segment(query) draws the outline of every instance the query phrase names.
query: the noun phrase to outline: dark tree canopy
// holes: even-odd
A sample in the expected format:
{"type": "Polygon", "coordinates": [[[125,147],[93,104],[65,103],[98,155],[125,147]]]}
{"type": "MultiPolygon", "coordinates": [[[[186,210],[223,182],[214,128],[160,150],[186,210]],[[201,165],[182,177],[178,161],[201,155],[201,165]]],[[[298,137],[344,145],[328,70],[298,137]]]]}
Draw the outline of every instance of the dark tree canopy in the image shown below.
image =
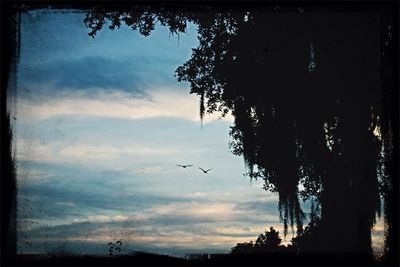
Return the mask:
{"type": "Polygon", "coordinates": [[[269,231],[265,231],[265,234],[260,234],[254,243],[251,241],[249,242],[239,243],[231,249],[231,254],[258,254],[274,252],[287,250],[287,247],[281,245],[282,240],[279,236],[279,232],[272,227],[271,226],[269,231]]]}
{"type": "Polygon", "coordinates": [[[264,247],[268,249],[273,250],[277,248],[281,243],[282,239],[280,238],[279,237],[279,232],[274,229],[272,228],[274,227],[270,227],[270,231],[265,231],[265,234],[260,234],[255,243],[255,247],[264,247]]]}
{"type": "MultiPolygon", "coordinates": [[[[295,226],[301,234],[305,215],[300,206],[299,198],[312,201],[312,220],[321,219],[320,230],[326,241],[313,249],[331,252],[349,251],[371,253],[371,228],[375,221],[376,212],[380,215],[381,195],[384,199],[387,233],[394,227],[391,223],[392,213],[393,125],[398,123],[393,118],[394,75],[392,70],[393,40],[393,15],[388,9],[336,10],[274,7],[218,10],[207,7],[192,9],[174,9],[138,6],[127,12],[95,9],[86,14],[85,24],[92,30],[89,35],[93,37],[107,24],[112,30],[120,27],[123,23],[147,37],[157,24],[168,27],[173,35],[185,32],[188,23],[194,23],[198,28],[199,46],[193,49],[191,58],[176,70],[177,80],[190,82],[191,92],[200,96],[200,116],[218,111],[224,115],[231,111],[235,119],[231,132],[233,153],[243,156],[248,167],[250,177],[264,180],[265,188],[278,193],[280,214],[286,230],[288,225],[295,226]],[[341,228],[341,235],[346,235],[346,242],[335,232],[334,228],[341,228]]],[[[394,240],[388,234],[387,243],[394,240]]]]}

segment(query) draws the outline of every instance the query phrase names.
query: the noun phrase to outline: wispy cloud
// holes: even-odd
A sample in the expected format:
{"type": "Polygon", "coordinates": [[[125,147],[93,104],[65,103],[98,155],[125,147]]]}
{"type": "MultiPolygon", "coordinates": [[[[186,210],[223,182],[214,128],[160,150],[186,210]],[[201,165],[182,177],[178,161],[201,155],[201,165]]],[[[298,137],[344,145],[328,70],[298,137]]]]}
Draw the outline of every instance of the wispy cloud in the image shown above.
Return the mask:
{"type": "Polygon", "coordinates": [[[271,226],[278,230],[282,230],[282,226],[276,221],[272,223],[250,223],[243,217],[244,212],[232,211],[232,205],[222,204],[193,205],[187,204],[190,209],[174,214],[177,218],[174,223],[165,223],[166,217],[171,212],[176,213],[178,209],[185,209],[185,205],[176,205],[176,209],[169,205],[163,205],[146,211],[146,216],[140,215],[129,216],[124,214],[110,215],[101,215],[89,216],[75,220],[68,224],[33,229],[30,233],[26,233],[27,242],[38,241],[64,240],[68,242],[89,242],[106,243],[115,238],[134,246],[147,247],[148,251],[159,253],[163,251],[170,252],[179,247],[180,254],[189,253],[193,250],[204,249],[208,252],[215,250],[226,252],[237,243],[253,240],[261,233],[271,226]],[[234,220],[232,216],[238,216],[240,212],[242,215],[243,221],[234,220]]]}
{"type": "MultiPolygon", "coordinates": [[[[148,91],[148,97],[144,98],[139,98],[129,93],[118,90],[106,91],[99,90],[91,96],[81,91],[68,93],[52,98],[42,98],[36,101],[26,98],[19,100],[17,109],[18,113],[17,116],[27,120],[36,119],[47,119],[52,117],[65,115],[76,116],[89,116],[128,119],[132,120],[154,118],[180,118],[196,122],[200,121],[198,109],[198,97],[194,95],[190,95],[188,91],[164,88],[159,90],[148,91]]],[[[205,115],[204,123],[206,123],[221,119],[233,122],[233,117],[228,115],[226,118],[220,118],[220,114],[205,115]]]]}
{"type": "Polygon", "coordinates": [[[83,222],[88,223],[102,223],[119,222],[130,221],[132,216],[125,215],[119,214],[117,215],[94,215],[77,218],[73,219],[73,223],[79,223],[83,222]]]}
{"type": "MultiPolygon", "coordinates": [[[[40,197],[47,206],[43,208],[44,213],[52,212],[56,207],[64,212],[64,217],[57,213],[56,218],[65,218],[52,223],[41,221],[39,225],[32,228],[25,222],[26,228],[20,241],[34,242],[67,241],[70,245],[74,242],[88,242],[107,243],[114,238],[119,238],[135,247],[145,248],[149,251],[158,253],[165,252],[171,253],[179,247],[180,255],[203,248],[209,252],[215,250],[226,252],[238,242],[253,240],[268,227],[273,226],[279,230],[282,226],[275,211],[277,205],[273,201],[273,197],[264,198],[266,208],[255,210],[260,206],[251,204],[250,197],[260,199],[263,194],[257,195],[242,194],[239,199],[236,190],[222,194],[218,192],[206,192],[196,191],[172,197],[145,196],[132,192],[131,196],[126,195],[123,199],[117,196],[120,194],[106,195],[91,188],[95,192],[71,191],[63,193],[53,187],[40,184],[36,186],[35,194],[29,194],[30,197],[40,197]],[[79,210],[91,211],[91,215],[77,214],[71,217],[71,212],[79,210]],[[147,202],[147,207],[141,207],[137,201],[143,201],[147,202]],[[67,205],[67,209],[60,209],[67,205]]],[[[43,213],[41,218],[46,218],[43,213]]]]}
{"type": "Polygon", "coordinates": [[[78,164],[81,165],[101,165],[106,166],[115,164],[108,161],[125,160],[136,157],[172,156],[181,153],[179,147],[167,146],[161,147],[147,146],[137,143],[119,147],[115,146],[105,145],[71,144],[63,142],[41,143],[40,141],[33,139],[20,138],[15,141],[15,146],[18,161],[28,161],[44,163],[78,164]]]}
{"type": "MultiPolygon", "coordinates": [[[[180,255],[196,251],[210,252],[215,251],[226,252],[238,242],[254,241],[259,235],[272,226],[283,235],[283,227],[278,218],[276,209],[277,199],[275,195],[265,192],[258,195],[242,195],[239,199],[236,191],[226,193],[195,191],[184,194],[180,197],[160,199],[152,203],[151,207],[134,210],[127,205],[123,205],[120,210],[110,210],[104,209],[90,215],[76,217],[70,220],[59,221],[58,225],[31,228],[24,232],[27,242],[42,242],[61,241],[68,242],[71,250],[76,242],[81,242],[97,244],[105,244],[116,239],[120,239],[132,249],[145,250],[150,252],[175,254],[180,255]]],[[[373,233],[373,246],[376,251],[381,251],[383,246],[383,222],[378,222],[373,233]]],[[[55,201],[61,205],[65,203],[71,208],[79,204],[70,202],[67,198],[64,202],[55,201]]],[[[86,201],[87,197],[73,195],[72,198],[81,201],[86,201]]],[[[116,199],[110,196],[109,202],[118,205],[116,199]]],[[[285,244],[290,241],[291,235],[286,237],[285,244]]],[[[100,201],[97,206],[102,207],[104,203],[100,201]]],[[[98,198],[105,198],[99,194],[98,198]]],[[[127,202],[132,201],[128,197],[127,202]]],[[[96,203],[94,198],[92,203],[96,203]]]]}
{"type": "Polygon", "coordinates": [[[202,198],[204,198],[202,199],[207,198],[208,195],[207,192],[193,192],[185,194],[185,198],[186,197],[194,199],[202,198]]]}

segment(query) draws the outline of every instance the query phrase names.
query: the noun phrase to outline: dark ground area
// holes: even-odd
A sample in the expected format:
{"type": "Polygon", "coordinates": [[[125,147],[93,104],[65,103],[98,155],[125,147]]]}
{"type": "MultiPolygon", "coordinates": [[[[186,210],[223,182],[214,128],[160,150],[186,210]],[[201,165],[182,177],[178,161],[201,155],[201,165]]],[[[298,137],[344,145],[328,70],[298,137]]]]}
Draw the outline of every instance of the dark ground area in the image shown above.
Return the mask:
{"type": "Polygon", "coordinates": [[[218,255],[218,257],[204,258],[195,260],[191,260],[163,255],[159,255],[139,252],[133,255],[108,257],[106,256],[69,256],[53,257],[37,255],[20,255],[14,262],[10,262],[10,266],[105,266],[116,266],[120,265],[127,266],[205,266],[209,265],[214,266],[247,266],[251,265],[260,266],[296,266],[300,265],[309,266],[318,266],[322,265],[333,266],[345,266],[349,265],[362,266],[388,266],[384,261],[378,262],[372,262],[362,255],[325,255],[312,253],[299,255],[283,253],[274,253],[259,255],[218,255]]]}

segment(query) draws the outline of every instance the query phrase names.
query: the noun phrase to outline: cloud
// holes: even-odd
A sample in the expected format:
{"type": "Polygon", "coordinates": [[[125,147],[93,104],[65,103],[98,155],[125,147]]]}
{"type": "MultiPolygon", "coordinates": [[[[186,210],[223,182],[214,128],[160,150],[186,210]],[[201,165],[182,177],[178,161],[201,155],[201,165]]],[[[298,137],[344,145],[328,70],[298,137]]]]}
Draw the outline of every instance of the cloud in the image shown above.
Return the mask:
{"type": "Polygon", "coordinates": [[[95,89],[113,89],[115,88],[140,95],[144,94],[143,85],[136,74],[137,70],[133,66],[132,62],[126,61],[119,61],[98,56],[93,57],[85,57],[73,60],[57,60],[49,62],[44,62],[28,65],[23,65],[18,73],[20,78],[24,84],[37,84],[35,85],[51,84],[52,91],[67,90],[77,90],[82,89],[91,92],[95,89]]]}
{"type": "Polygon", "coordinates": [[[24,222],[24,234],[19,237],[28,242],[45,242],[65,240],[71,243],[76,242],[109,242],[113,237],[113,233],[118,237],[130,242],[137,247],[141,247],[157,253],[164,251],[173,252],[169,248],[179,248],[181,252],[205,248],[226,251],[237,243],[252,240],[270,226],[280,229],[279,219],[273,212],[249,210],[245,207],[258,207],[240,199],[250,197],[245,194],[238,200],[236,192],[226,193],[222,195],[217,192],[196,192],[184,194],[180,196],[165,196],[149,195],[133,192],[129,195],[120,196],[119,192],[108,194],[98,191],[93,187],[82,185],[82,190],[71,188],[63,190],[50,184],[42,184],[34,185],[30,184],[20,189],[21,196],[30,198],[41,204],[41,214],[37,213],[38,204],[34,204],[35,208],[31,208],[30,212],[37,215],[30,216],[34,220],[24,222]],[[30,226],[38,221],[38,225],[30,226]],[[264,214],[256,215],[257,211],[264,214]]]}
{"type": "MultiPolygon", "coordinates": [[[[59,241],[68,243],[70,249],[74,249],[75,253],[79,252],[79,247],[77,243],[82,242],[89,244],[93,247],[105,245],[109,242],[117,240],[121,240],[126,248],[125,253],[133,252],[133,250],[146,251],[156,253],[164,253],[182,256],[187,253],[192,253],[196,251],[227,253],[235,245],[239,242],[247,242],[251,240],[255,240],[259,234],[263,233],[268,228],[261,225],[258,226],[246,227],[237,224],[223,225],[217,226],[210,224],[198,223],[183,225],[178,228],[171,225],[141,225],[135,221],[134,217],[129,220],[122,221],[114,220],[113,222],[105,221],[95,223],[91,222],[77,222],[66,225],[61,225],[37,229],[25,234],[25,238],[20,240],[31,243],[35,242],[48,243],[59,241]]],[[[282,232],[282,227],[278,225],[269,225],[281,232],[282,232]]],[[[103,249],[103,253],[107,253],[107,249],[103,249]]]]}
{"type": "Polygon", "coordinates": [[[73,222],[76,223],[82,222],[91,223],[102,223],[117,222],[121,222],[129,220],[132,217],[130,216],[124,215],[118,214],[120,215],[95,215],[78,218],[73,219],[73,222]]]}
{"type": "Polygon", "coordinates": [[[186,197],[193,199],[203,198],[203,199],[207,197],[208,196],[207,192],[191,192],[193,193],[189,193],[185,194],[185,198],[186,197]]]}
{"type": "Polygon", "coordinates": [[[241,202],[237,203],[235,208],[239,210],[246,210],[251,211],[258,212],[258,214],[261,214],[265,212],[271,213],[276,217],[278,213],[277,198],[272,196],[270,197],[272,198],[262,201],[258,200],[254,201],[241,202]]]}
{"type": "MultiPolygon", "coordinates": [[[[209,223],[199,222],[191,222],[177,226],[173,224],[163,224],[145,223],[141,221],[135,216],[128,217],[124,215],[108,216],[100,215],[85,218],[85,220],[78,221],[68,224],[53,226],[46,226],[32,230],[28,233],[24,233],[24,240],[28,242],[38,241],[47,242],[53,241],[80,242],[88,242],[101,243],[105,244],[113,240],[122,240],[124,244],[130,245],[137,249],[145,247],[146,250],[157,253],[167,252],[171,253],[175,249],[179,248],[181,255],[192,252],[194,250],[203,249],[208,252],[215,250],[226,252],[238,242],[243,242],[255,239],[259,234],[264,232],[267,227],[263,225],[252,226],[248,227],[246,223],[233,224],[228,222],[217,225],[209,223]]],[[[282,230],[278,224],[268,225],[273,227],[278,230],[282,230]]]]}
{"type": "Polygon", "coordinates": [[[214,224],[234,222],[240,222],[248,225],[264,223],[265,224],[269,223],[278,224],[279,222],[279,218],[277,212],[277,200],[271,205],[266,205],[258,209],[245,207],[252,201],[243,202],[239,200],[234,199],[232,194],[230,199],[222,200],[210,194],[208,197],[207,201],[199,201],[195,199],[184,200],[179,202],[173,202],[165,204],[160,204],[142,211],[137,215],[136,220],[145,222],[146,221],[163,225],[181,225],[201,223],[207,223],[214,224]]]}
{"type": "MultiPolygon", "coordinates": [[[[19,188],[18,198],[21,200],[25,199],[30,202],[30,212],[41,218],[57,217],[64,219],[69,216],[79,217],[92,212],[96,214],[105,210],[125,212],[135,212],[138,220],[149,220],[161,222],[165,224],[172,223],[179,224],[180,219],[182,223],[206,221],[242,220],[258,222],[267,220],[272,221],[277,220],[276,209],[276,198],[274,203],[272,199],[263,206],[259,205],[259,210],[257,205],[251,208],[251,198],[255,202],[259,202],[260,196],[256,194],[241,192],[241,198],[237,199],[239,193],[234,190],[229,194],[223,194],[219,191],[193,194],[189,193],[179,194],[173,191],[161,191],[155,187],[151,190],[143,190],[134,184],[139,182],[148,183],[141,177],[133,177],[123,180],[118,173],[112,174],[94,171],[86,171],[82,170],[77,174],[66,169],[60,171],[46,182],[21,184],[19,188]],[[60,209],[67,205],[69,209],[60,209]]],[[[269,195],[265,191],[259,195],[269,195]]]]}
{"type": "MultiPolygon", "coordinates": [[[[236,243],[254,241],[258,235],[269,229],[269,227],[274,227],[280,234],[283,240],[283,227],[281,223],[251,224],[244,222],[224,222],[219,224],[202,222],[192,222],[180,225],[168,224],[164,225],[140,221],[136,216],[114,215],[112,216],[103,215],[89,216],[82,220],[67,224],[60,225],[31,230],[29,233],[24,233],[26,238],[19,240],[32,243],[36,242],[36,250],[40,247],[38,244],[60,242],[64,242],[68,244],[70,250],[74,251],[75,253],[82,252],[81,242],[85,242],[87,246],[84,251],[90,253],[95,248],[100,246],[103,249],[96,253],[107,253],[107,249],[106,244],[111,241],[122,240],[124,245],[124,253],[128,253],[134,251],[145,251],[149,252],[182,256],[188,253],[204,252],[207,253],[227,253],[236,243]]],[[[373,236],[373,245],[376,252],[382,251],[383,245],[383,237],[373,236]]],[[[288,235],[283,241],[284,245],[290,243],[292,236],[288,235]]],[[[56,249],[56,245],[52,245],[56,249]]]]}
{"type": "Polygon", "coordinates": [[[100,146],[81,144],[77,144],[62,148],[58,153],[59,160],[64,162],[71,163],[75,163],[79,162],[83,163],[96,162],[104,162],[110,160],[114,160],[126,158],[133,158],[139,156],[143,157],[166,156],[171,156],[175,155],[179,153],[179,149],[175,147],[162,147],[157,148],[138,144],[124,147],[106,146],[108,145],[100,146]]]}
{"type": "Polygon", "coordinates": [[[163,170],[161,167],[162,166],[152,166],[150,167],[142,167],[138,169],[130,170],[127,171],[127,173],[131,173],[136,175],[139,174],[161,174],[163,170]]]}
{"type": "MultiPolygon", "coordinates": [[[[16,157],[18,161],[28,161],[42,163],[65,164],[74,164],[90,166],[97,165],[101,165],[104,167],[115,167],[115,162],[119,161],[125,161],[137,157],[173,156],[181,153],[179,146],[170,146],[158,147],[136,143],[123,146],[76,144],[70,144],[63,142],[59,142],[43,143],[34,139],[18,138],[15,142],[16,157]]],[[[157,167],[145,168],[146,172],[153,173],[157,171],[157,167]]],[[[35,179],[38,175],[33,173],[29,179],[35,179]]],[[[21,173],[21,177],[25,177],[29,174],[21,173]]],[[[41,179],[45,178],[42,174],[41,179]]]]}
{"type": "Polygon", "coordinates": [[[166,219],[170,216],[175,217],[177,221],[179,217],[186,221],[205,221],[209,222],[214,221],[224,221],[232,219],[238,213],[233,210],[235,204],[231,203],[210,203],[188,202],[181,203],[174,203],[163,205],[159,205],[155,207],[148,211],[145,211],[145,219],[162,218],[166,219]]]}
{"type": "MultiPolygon", "coordinates": [[[[56,97],[52,97],[42,98],[35,101],[31,99],[25,98],[20,99],[17,104],[17,117],[26,120],[34,120],[47,119],[58,116],[73,116],[77,119],[81,116],[87,116],[126,119],[133,120],[155,118],[179,118],[196,122],[200,121],[198,106],[198,97],[190,94],[183,90],[178,90],[170,88],[157,89],[159,90],[148,91],[148,97],[144,98],[139,98],[127,92],[116,90],[107,91],[101,90],[96,91],[96,93],[89,95],[81,91],[70,92],[56,97]]],[[[220,118],[220,114],[205,115],[204,122],[205,123],[221,119],[226,121],[233,122],[233,117],[229,115],[224,118],[220,118]]]]}
{"type": "MultiPolygon", "coordinates": [[[[107,216],[116,212],[144,214],[149,214],[152,208],[169,203],[175,203],[178,207],[180,203],[188,200],[180,197],[147,193],[129,190],[124,190],[123,186],[112,186],[114,180],[110,178],[108,182],[98,181],[95,179],[79,182],[82,177],[78,177],[75,182],[77,184],[66,187],[64,175],[60,175],[57,180],[55,179],[46,183],[34,184],[26,184],[20,187],[18,193],[18,199],[21,200],[19,208],[24,209],[18,216],[23,216],[23,213],[28,213],[32,215],[31,217],[47,219],[58,219],[62,220],[73,219],[94,215],[104,215],[104,212],[109,212],[107,216]]],[[[74,180],[66,182],[74,184],[74,180]]]]}

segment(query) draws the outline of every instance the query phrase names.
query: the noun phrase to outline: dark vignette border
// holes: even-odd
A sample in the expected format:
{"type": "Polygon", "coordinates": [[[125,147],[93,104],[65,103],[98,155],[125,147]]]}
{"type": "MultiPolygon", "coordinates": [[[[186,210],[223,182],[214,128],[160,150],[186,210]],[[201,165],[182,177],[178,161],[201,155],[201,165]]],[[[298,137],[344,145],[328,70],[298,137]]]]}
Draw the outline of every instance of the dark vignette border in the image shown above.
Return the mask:
{"type": "MultiPolygon", "coordinates": [[[[104,266],[123,265],[149,265],[174,266],[193,265],[198,266],[206,264],[190,262],[182,259],[143,253],[128,257],[123,257],[114,259],[97,257],[81,257],[41,260],[36,260],[32,258],[22,258],[16,255],[16,231],[15,227],[16,207],[16,189],[15,172],[11,148],[12,136],[7,98],[15,93],[16,74],[15,72],[19,57],[19,38],[20,14],[26,11],[40,8],[85,10],[96,7],[106,10],[125,10],[134,5],[140,5],[163,6],[171,9],[216,10],[222,10],[227,7],[233,8],[248,7],[254,8],[261,7],[273,7],[277,5],[289,10],[303,5],[318,10],[352,9],[363,10],[379,9],[391,12],[394,27],[393,32],[393,44],[392,57],[384,67],[384,71],[390,73],[389,78],[393,79],[392,88],[392,100],[390,104],[390,112],[393,116],[394,147],[392,171],[395,193],[392,197],[394,216],[395,227],[393,237],[400,237],[399,228],[399,194],[400,190],[399,183],[399,70],[399,1],[359,1],[355,0],[347,1],[303,1],[291,1],[277,0],[273,1],[253,0],[249,1],[239,0],[220,0],[216,1],[204,0],[191,1],[187,0],[173,0],[169,1],[151,0],[118,1],[104,0],[55,0],[51,1],[19,0],[0,1],[1,7],[1,88],[0,92],[1,155],[1,265],[8,266],[44,266],[100,265],[104,266]]],[[[206,265],[222,266],[231,265],[255,265],[284,266],[307,265],[320,266],[353,265],[366,266],[357,258],[351,258],[343,256],[333,256],[310,254],[301,259],[285,255],[267,255],[247,257],[233,257],[207,262],[206,265]]],[[[399,266],[399,238],[393,240],[389,240],[392,252],[389,258],[379,265],[388,266],[399,266]]]]}

